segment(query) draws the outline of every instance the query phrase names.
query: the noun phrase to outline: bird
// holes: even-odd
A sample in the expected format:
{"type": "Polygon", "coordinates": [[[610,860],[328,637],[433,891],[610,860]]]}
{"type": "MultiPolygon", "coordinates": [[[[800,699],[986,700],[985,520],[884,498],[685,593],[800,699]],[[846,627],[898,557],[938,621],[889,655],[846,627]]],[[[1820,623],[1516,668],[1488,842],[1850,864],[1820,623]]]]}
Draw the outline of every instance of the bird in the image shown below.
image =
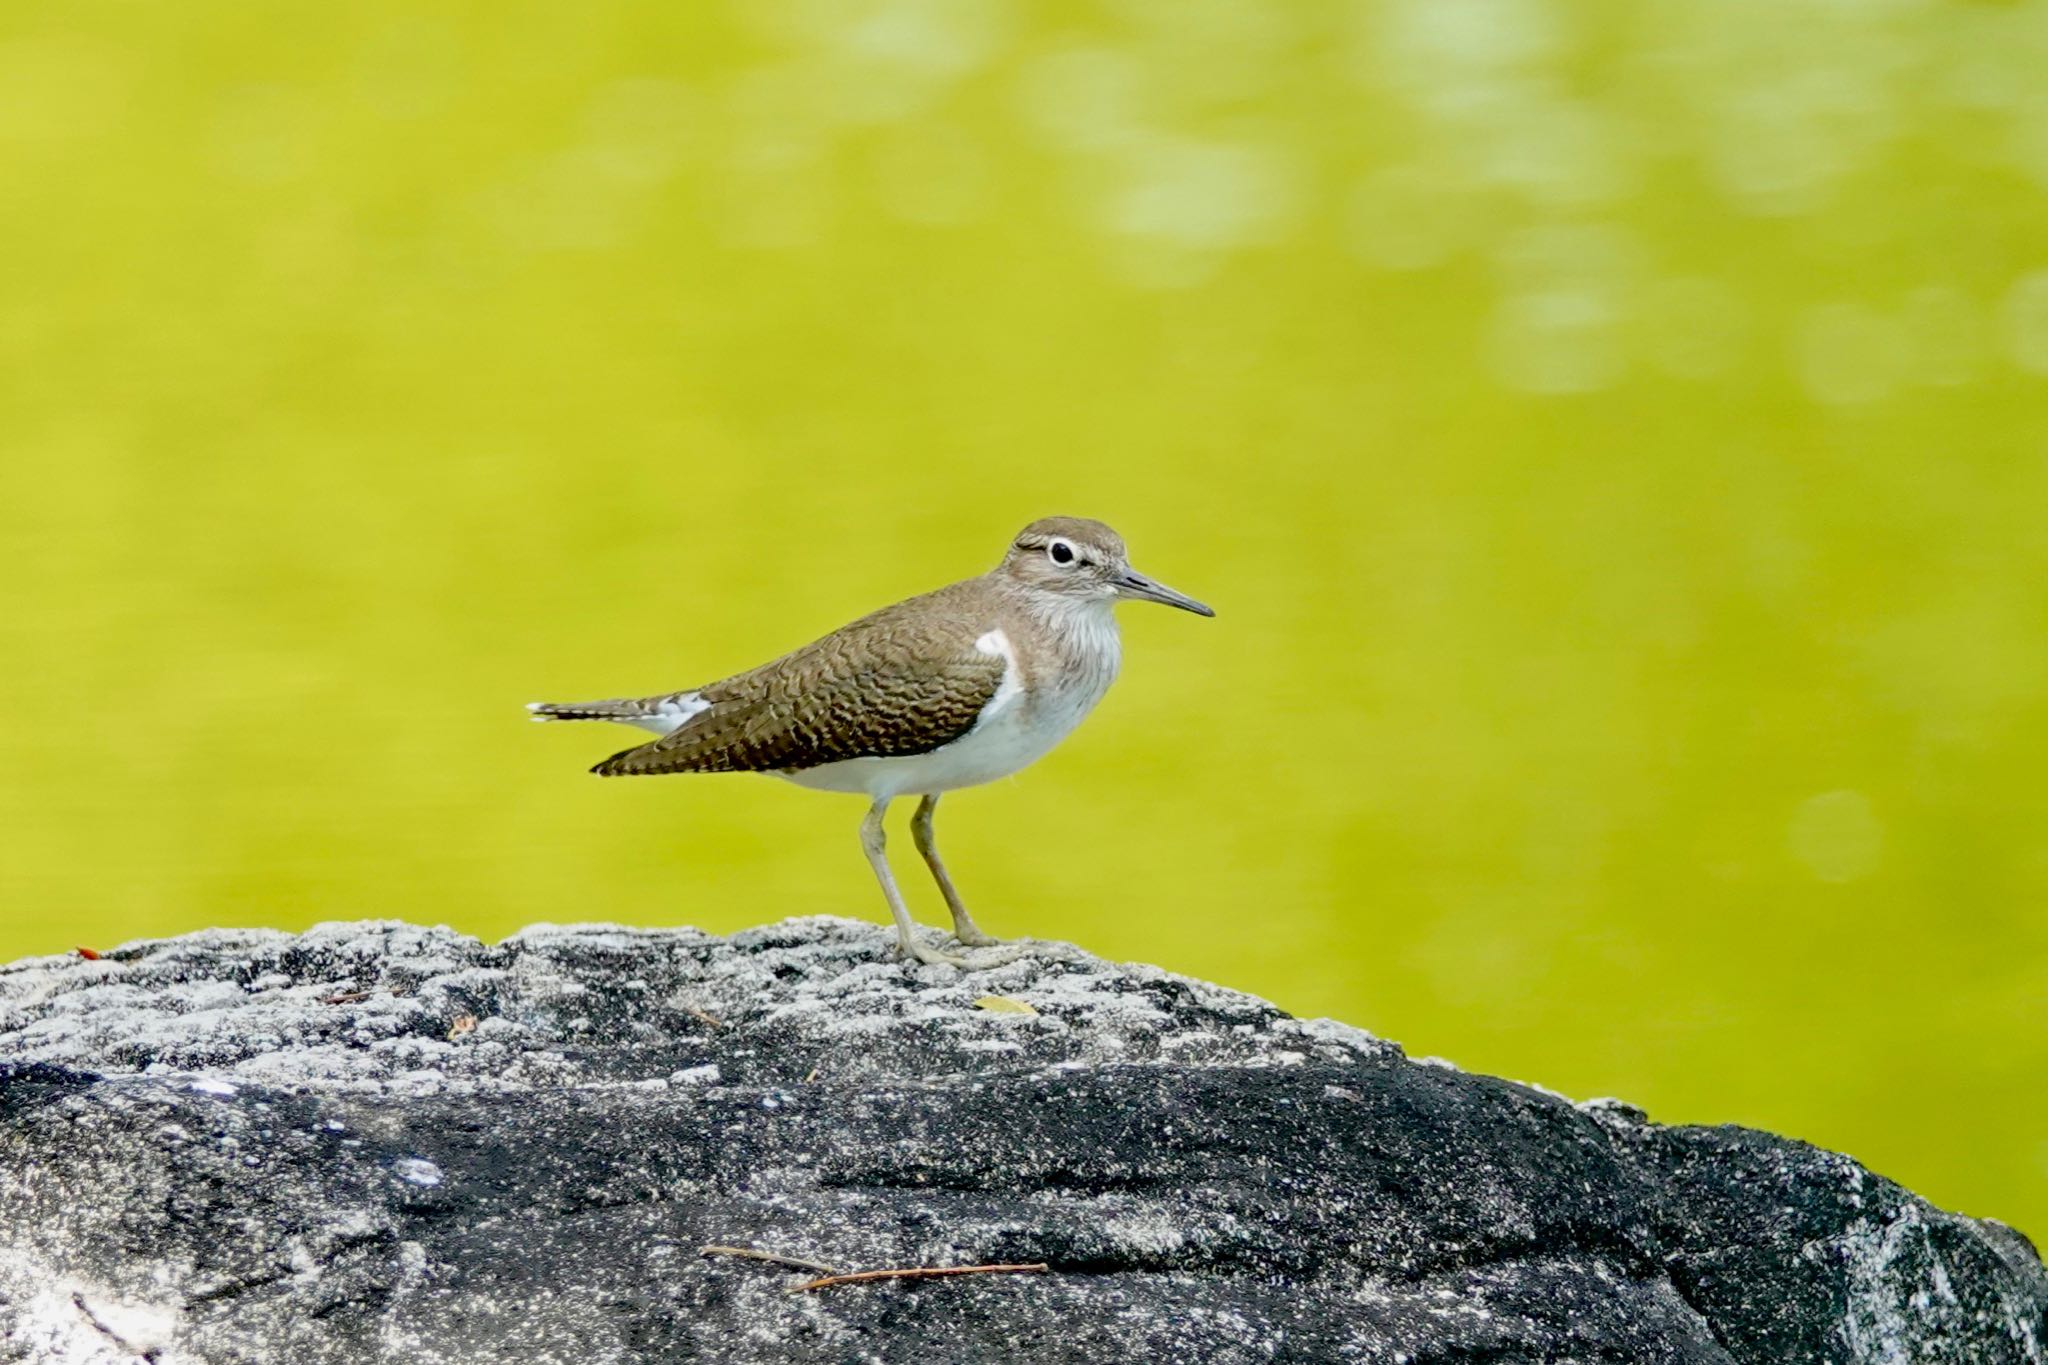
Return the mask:
{"type": "Polygon", "coordinates": [[[964,959],[920,942],[886,856],[884,816],[894,800],[917,797],[912,836],[952,915],[955,938],[965,947],[987,947],[1001,942],[981,931],[955,887],[935,844],[934,816],[941,795],[1016,773],[1050,751],[1100,702],[1119,671],[1122,646],[1113,607],[1122,600],[1148,601],[1213,618],[1211,607],[1132,569],[1123,539],[1102,521],[1064,516],[1038,519],[1021,529],[992,570],[880,609],[766,664],[689,690],[576,703],[528,703],[535,721],[608,721],[638,727],[658,736],[610,756],[590,771],[606,777],[725,772],[766,773],[810,789],[862,795],[870,803],[859,828],[862,847],[893,918],[900,953],[919,962],[966,966],[964,959]]]}

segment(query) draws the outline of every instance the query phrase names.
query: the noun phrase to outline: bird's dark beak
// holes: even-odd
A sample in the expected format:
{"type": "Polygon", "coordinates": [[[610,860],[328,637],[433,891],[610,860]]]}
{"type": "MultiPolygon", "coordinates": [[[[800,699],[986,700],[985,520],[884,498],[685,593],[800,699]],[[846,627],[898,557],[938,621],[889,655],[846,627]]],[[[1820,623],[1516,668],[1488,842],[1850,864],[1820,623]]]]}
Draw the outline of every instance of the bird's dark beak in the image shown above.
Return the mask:
{"type": "Polygon", "coordinates": [[[1171,588],[1136,573],[1127,571],[1117,585],[1118,597],[1156,602],[1191,612],[1204,617],[1215,617],[1215,612],[1209,606],[1171,588]]]}

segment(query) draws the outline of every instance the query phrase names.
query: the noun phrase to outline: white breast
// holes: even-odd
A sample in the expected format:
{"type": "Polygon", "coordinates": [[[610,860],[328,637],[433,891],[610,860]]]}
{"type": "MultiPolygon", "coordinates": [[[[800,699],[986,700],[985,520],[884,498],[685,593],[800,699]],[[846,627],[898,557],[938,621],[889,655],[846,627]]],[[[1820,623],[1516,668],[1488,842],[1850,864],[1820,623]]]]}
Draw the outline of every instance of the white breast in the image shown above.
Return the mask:
{"type": "Polygon", "coordinates": [[[929,753],[902,757],[854,759],[782,775],[795,783],[817,789],[864,793],[877,800],[907,794],[931,794],[985,783],[1017,772],[1045,754],[1075,728],[1104,695],[1120,664],[1120,639],[1107,603],[1067,613],[1048,624],[1063,632],[1066,647],[1044,659],[1031,673],[1029,691],[1009,633],[998,627],[979,637],[976,648],[1006,660],[1004,677],[972,729],[961,738],[929,753]]]}

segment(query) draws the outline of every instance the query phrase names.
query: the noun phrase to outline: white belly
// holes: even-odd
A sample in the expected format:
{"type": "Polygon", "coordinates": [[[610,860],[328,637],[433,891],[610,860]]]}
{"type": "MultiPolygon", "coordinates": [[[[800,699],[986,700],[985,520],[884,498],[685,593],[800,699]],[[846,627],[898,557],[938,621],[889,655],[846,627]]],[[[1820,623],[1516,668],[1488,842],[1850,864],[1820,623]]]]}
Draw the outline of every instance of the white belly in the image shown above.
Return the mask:
{"type": "Polygon", "coordinates": [[[973,729],[956,741],[927,753],[898,757],[858,758],[776,775],[813,789],[865,794],[874,799],[938,793],[986,783],[1015,773],[1044,755],[1074,729],[1104,695],[1118,668],[1118,651],[1114,626],[1111,622],[1090,665],[1056,684],[1041,679],[1030,697],[1022,694],[1008,640],[997,630],[979,642],[984,649],[1011,658],[1009,673],[973,729]]]}
{"type": "Polygon", "coordinates": [[[1033,725],[1009,716],[994,716],[959,740],[927,753],[907,756],[859,758],[776,774],[800,785],[816,789],[866,794],[874,798],[931,794],[982,784],[1017,772],[1045,754],[1078,724],[1085,710],[1053,723],[1050,716],[1033,725]]]}

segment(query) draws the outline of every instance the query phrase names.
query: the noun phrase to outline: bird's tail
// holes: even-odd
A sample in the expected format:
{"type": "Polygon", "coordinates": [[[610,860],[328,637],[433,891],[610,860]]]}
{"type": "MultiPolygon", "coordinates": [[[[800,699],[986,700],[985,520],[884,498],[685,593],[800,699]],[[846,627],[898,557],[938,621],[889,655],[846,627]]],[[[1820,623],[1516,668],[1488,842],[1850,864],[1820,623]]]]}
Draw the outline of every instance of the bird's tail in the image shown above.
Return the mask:
{"type": "Polygon", "coordinates": [[[574,703],[533,702],[526,706],[534,721],[605,721],[632,725],[664,735],[707,707],[695,694],[685,692],[638,698],[620,698],[574,703]]]}
{"type": "Polygon", "coordinates": [[[581,720],[603,720],[629,722],[647,714],[650,705],[646,699],[609,699],[605,700],[573,703],[531,702],[526,708],[534,721],[581,720]]]}

